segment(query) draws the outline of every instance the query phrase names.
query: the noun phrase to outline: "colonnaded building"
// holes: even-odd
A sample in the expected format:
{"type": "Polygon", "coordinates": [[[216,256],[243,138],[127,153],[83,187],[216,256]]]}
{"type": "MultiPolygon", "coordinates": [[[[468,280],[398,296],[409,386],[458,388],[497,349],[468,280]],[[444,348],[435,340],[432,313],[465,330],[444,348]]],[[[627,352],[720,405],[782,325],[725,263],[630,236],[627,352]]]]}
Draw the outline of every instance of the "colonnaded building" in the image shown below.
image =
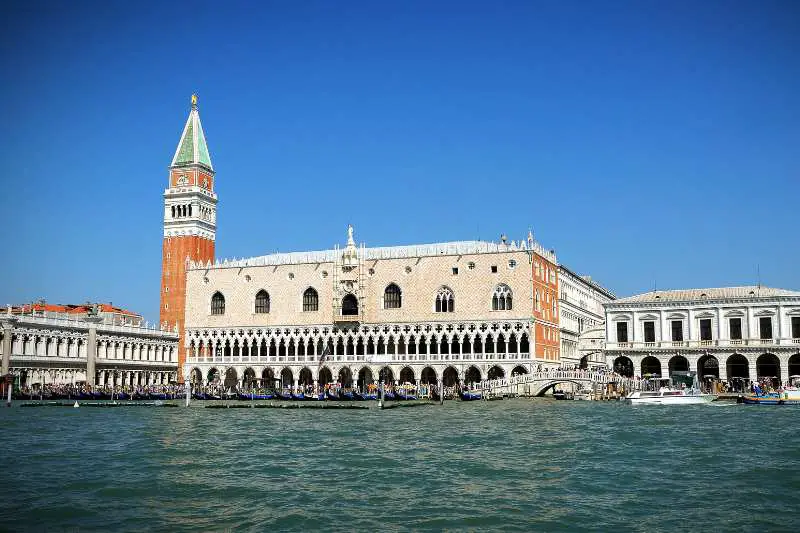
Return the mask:
{"type": "Polygon", "coordinates": [[[86,384],[93,387],[138,386],[168,383],[177,379],[177,358],[178,334],[174,331],[166,331],[154,326],[148,326],[138,314],[106,304],[72,305],[57,305],[40,302],[16,307],[9,307],[5,313],[0,314],[2,367],[0,375],[12,373],[18,376],[20,387],[34,387],[50,384],[86,384]]]}
{"type": "Polygon", "coordinates": [[[675,372],[695,371],[701,379],[710,378],[729,382],[737,380],[752,381],[768,378],[785,383],[793,376],[800,376],[800,292],[759,286],[656,291],[608,302],[604,305],[606,313],[606,356],[609,364],[622,375],[633,376],[657,375],[666,377],[675,372]]]}
{"type": "MultiPolygon", "coordinates": [[[[380,380],[388,382],[469,382],[531,371],[535,366],[560,366],[559,266],[555,252],[539,245],[530,232],[522,240],[462,241],[408,246],[372,247],[356,244],[352,227],[348,227],[345,244],[329,250],[275,254],[230,261],[215,261],[216,210],[215,175],[198,112],[197,99],[193,96],[191,110],[169,169],[169,185],[165,191],[161,302],[161,320],[169,327],[175,327],[181,332],[180,366],[193,382],[234,386],[279,381],[286,387],[334,382],[363,385],[380,380]]],[[[576,275],[573,285],[595,286],[576,275]]]]}

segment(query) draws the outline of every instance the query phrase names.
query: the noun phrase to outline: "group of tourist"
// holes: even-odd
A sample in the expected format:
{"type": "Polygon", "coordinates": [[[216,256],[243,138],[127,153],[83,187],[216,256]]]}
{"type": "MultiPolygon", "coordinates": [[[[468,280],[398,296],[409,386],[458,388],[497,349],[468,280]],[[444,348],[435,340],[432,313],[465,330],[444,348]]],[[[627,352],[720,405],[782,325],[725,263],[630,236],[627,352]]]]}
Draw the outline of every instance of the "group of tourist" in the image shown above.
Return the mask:
{"type": "Polygon", "coordinates": [[[109,386],[92,388],[81,383],[79,384],[36,384],[32,386],[23,386],[12,393],[13,399],[35,399],[50,400],[73,399],[160,399],[180,397],[184,392],[183,385],[170,384],[166,385],[128,386],[111,387],[109,386]]]}

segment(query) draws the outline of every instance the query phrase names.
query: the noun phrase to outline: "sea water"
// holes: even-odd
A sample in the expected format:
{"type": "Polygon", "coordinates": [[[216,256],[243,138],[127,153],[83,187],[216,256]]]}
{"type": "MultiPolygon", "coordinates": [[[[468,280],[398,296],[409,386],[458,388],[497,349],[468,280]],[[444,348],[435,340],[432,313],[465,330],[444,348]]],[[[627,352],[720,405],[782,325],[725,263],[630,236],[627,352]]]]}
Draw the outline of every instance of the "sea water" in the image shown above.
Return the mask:
{"type": "Polygon", "coordinates": [[[0,529],[14,531],[102,530],[115,531],[196,531],[200,530],[301,531],[499,530],[514,531],[800,531],[800,407],[765,407],[719,403],[682,406],[630,406],[614,403],[518,399],[489,402],[446,402],[444,406],[376,410],[147,408],[1,408],[3,471],[0,529]]]}

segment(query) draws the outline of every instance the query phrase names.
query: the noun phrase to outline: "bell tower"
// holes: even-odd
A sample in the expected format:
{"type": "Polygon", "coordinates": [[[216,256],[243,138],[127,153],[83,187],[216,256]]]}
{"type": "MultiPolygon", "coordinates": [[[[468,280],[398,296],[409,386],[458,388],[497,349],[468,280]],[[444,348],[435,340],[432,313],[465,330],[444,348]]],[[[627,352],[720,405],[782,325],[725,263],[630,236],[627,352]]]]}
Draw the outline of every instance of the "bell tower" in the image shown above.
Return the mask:
{"type": "Polygon", "coordinates": [[[164,222],[160,308],[160,323],[171,329],[177,327],[180,336],[178,351],[178,380],[183,381],[182,374],[186,351],[184,345],[186,264],[188,259],[197,262],[214,261],[217,196],[214,191],[214,172],[199,115],[196,95],[192,95],[190,112],[169,169],[169,182],[164,194],[164,222]]]}

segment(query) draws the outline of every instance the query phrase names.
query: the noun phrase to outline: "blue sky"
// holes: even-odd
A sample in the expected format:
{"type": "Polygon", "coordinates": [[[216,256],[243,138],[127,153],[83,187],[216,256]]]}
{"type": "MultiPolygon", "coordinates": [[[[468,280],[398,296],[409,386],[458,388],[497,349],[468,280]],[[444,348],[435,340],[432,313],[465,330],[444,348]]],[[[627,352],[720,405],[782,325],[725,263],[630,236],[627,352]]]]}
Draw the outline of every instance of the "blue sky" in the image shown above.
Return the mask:
{"type": "Polygon", "coordinates": [[[3,259],[0,263],[0,304],[44,298],[53,302],[107,301],[158,317],[163,195],[168,166],[187,115],[192,91],[200,95],[200,111],[217,177],[219,199],[217,257],[244,257],[279,251],[323,249],[344,241],[348,222],[366,245],[393,245],[467,239],[523,238],[531,226],[537,239],[573,270],[591,275],[621,296],[658,288],[706,287],[756,283],[757,268],[765,285],[800,289],[800,161],[800,4],[791,1],[481,2],[349,2],[279,1],[275,2],[5,2],[0,9],[0,162],[3,259]]]}

